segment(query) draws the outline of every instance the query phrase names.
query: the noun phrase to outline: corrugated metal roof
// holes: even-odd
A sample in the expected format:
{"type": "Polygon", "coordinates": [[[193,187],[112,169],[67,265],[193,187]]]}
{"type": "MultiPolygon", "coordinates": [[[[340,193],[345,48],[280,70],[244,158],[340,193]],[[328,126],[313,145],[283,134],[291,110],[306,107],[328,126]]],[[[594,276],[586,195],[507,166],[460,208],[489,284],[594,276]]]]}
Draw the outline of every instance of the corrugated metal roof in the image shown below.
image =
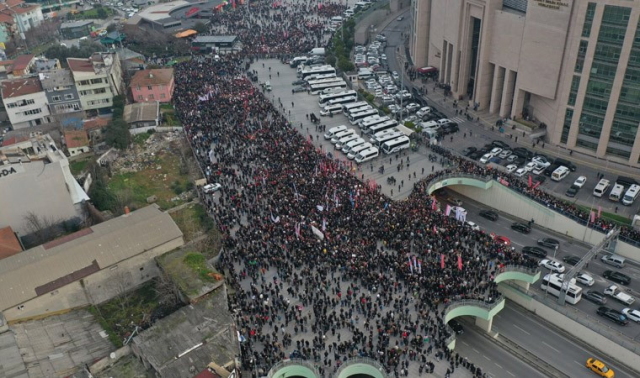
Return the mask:
{"type": "Polygon", "coordinates": [[[95,259],[101,270],[117,263],[166,243],[183,235],[169,214],[160,211],[157,205],[152,205],[133,212],[126,216],[121,216],[91,227],[92,233],[46,250],[41,245],[0,261],[0,309],[4,310],[36,297],[36,288],[47,284],[92,265],[95,259]]]}

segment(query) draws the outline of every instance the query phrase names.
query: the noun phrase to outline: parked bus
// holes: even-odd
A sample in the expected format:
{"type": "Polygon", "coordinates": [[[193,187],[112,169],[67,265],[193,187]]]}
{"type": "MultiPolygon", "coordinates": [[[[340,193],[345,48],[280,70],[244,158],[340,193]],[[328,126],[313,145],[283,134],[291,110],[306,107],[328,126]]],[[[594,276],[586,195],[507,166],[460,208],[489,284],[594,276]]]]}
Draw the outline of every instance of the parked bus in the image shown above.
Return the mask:
{"type": "Polygon", "coordinates": [[[382,116],[381,118],[380,116],[369,120],[364,120],[359,124],[360,128],[364,131],[368,130],[369,128],[378,124],[383,123],[389,120],[390,120],[390,118],[386,116],[382,116]]]}
{"type": "Polygon", "coordinates": [[[305,78],[305,82],[306,80],[308,84],[309,83],[312,81],[328,79],[332,79],[333,78],[337,79],[337,78],[335,74],[313,74],[315,75],[310,75],[305,78]]]}
{"type": "Polygon", "coordinates": [[[632,205],[635,200],[638,196],[640,192],[640,185],[631,185],[624,196],[622,202],[625,205],[632,205]]]}
{"type": "Polygon", "coordinates": [[[333,77],[328,77],[330,78],[325,78],[315,79],[307,81],[307,84],[311,86],[311,85],[315,85],[329,83],[345,81],[341,78],[333,77]]]}
{"type": "Polygon", "coordinates": [[[369,105],[364,105],[366,106],[356,107],[358,108],[353,108],[346,112],[345,114],[347,117],[347,118],[354,114],[372,109],[373,109],[373,106],[369,105]]]}
{"type": "Polygon", "coordinates": [[[352,90],[347,90],[349,91],[345,91],[338,93],[324,94],[319,96],[319,105],[322,107],[327,104],[331,100],[343,97],[353,96],[357,96],[356,91],[352,90]]]}
{"type": "Polygon", "coordinates": [[[319,94],[323,92],[325,90],[331,88],[331,89],[336,88],[347,89],[347,83],[343,80],[339,81],[338,81],[331,83],[320,84],[312,85],[310,86],[311,94],[319,94]]]}
{"type": "Polygon", "coordinates": [[[370,109],[361,112],[355,113],[353,113],[349,116],[349,120],[352,125],[356,125],[360,122],[359,121],[367,117],[379,114],[377,109],[370,109]]]}
{"type": "Polygon", "coordinates": [[[394,128],[398,125],[397,121],[390,119],[382,123],[377,124],[368,128],[365,133],[368,135],[374,135],[382,131],[394,128]]]}
{"type": "Polygon", "coordinates": [[[405,135],[398,138],[384,142],[381,147],[382,151],[386,154],[390,154],[398,152],[402,150],[410,147],[411,142],[408,136],[405,135]]]}
{"type": "Polygon", "coordinates": [[[342,105],[338,104],[328,104],[320,111],[320,115],[322,116],[326,116],[336,114],[342,111],[342,105]]]}
{"type": "Polygon", "coordinates": [[[375,147],[371,147],[371,148],[361,151],[357,154],[354,160],[358,164],[368,161],[373,159],[379,155],[379,150],[375,147]]]}
{"type": "Polygon", "coordinates": [[[313,67],[306,69],[302,70],[301,75],[301,79],[304,79],[303,80],[307,77],[311,75],[322,75],[331,74],[336,75],[336,71],[335,68],[330,65],[323,65],[321,66],[313,67]]]}
{"type": "Polygon", "coordinates": [[[373,137],[370,139],[372,144],[377,147],[378,147],[382,146],[385,142],[389,141],[405,136],[402,132],[398,130],[394,130],[394,131],[387,133],[383,133],[373,137]]]}
{"type": "Polygon", "coordinates": [[[354,109],[369,105],[366,101],[359,101],[357,102],[348,104],[343,106],[343,112],[347,117],[350,110],[350,109],[354,109]]]}
{"type": "Polygon", "coordinates": [[[554,296],[558,298],[562,289],[562,285],[568,285],[568,288],[566,292],[565,301],[571,304],[576,304],[580,301],[582,293],[582,288],[575,284],[575,279],[572,279],[571,282],[565,283],[559,275],[554,273],[555,274],[549,274],[544,277],[541,284],[541,290],[554,296]]]}
{"type": "Polygon", "coordinates": [[[328,105],[340,105],[348,103],[354,102],[358,99],[357,98],[356,96],[347,96],[349,97],[344,97],[328,101],[328,105]]]}

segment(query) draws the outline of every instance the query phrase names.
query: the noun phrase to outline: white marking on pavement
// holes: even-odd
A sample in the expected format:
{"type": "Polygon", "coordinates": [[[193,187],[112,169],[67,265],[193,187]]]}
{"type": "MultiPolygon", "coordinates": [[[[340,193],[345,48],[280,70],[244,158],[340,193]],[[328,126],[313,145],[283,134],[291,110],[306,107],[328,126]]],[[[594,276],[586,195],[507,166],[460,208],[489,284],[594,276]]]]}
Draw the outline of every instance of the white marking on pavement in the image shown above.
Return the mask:
{"type": "Polygon", "coordinates": [[[484,355],[482,356],[489,361],[491,361],[489,358],[484,355]]]}
{"type": "Polygon", "coordinates": [[[479,351],[477,349],[473,348],[472,349],[477,353],[479,353],[479,351]]]}
{"type": "Polygon", "coordinates": [[[519,327],[516,325],[513,326],[518,329],[528,335],[532,335],[530,333],[520,327],[519,327]]]}
{"type": "Polygon", "coordinates": [[[507,369],[507,373],[514,377],[515,377],[515,375],[509,371],[507,369]]]}
{"type": "Polygon", "coordinates": [[[552,349],[557,352],[559,353],[561,352],[557,349],[553,347],[547,343],[543,341],[542,343],[551,349],[552,349]]]}
{"type": "Polygon", "coordinates": [[[462,340],[462,344],[467,345],[465,346],[469,346],[469,344],[463,341],[462,340]]]}
{"type": "Polygon", "coordinates": [[[494,364],[499,367],[501,369],[502,369],[504,368],[500,365],[496,363],[494,364]]]}

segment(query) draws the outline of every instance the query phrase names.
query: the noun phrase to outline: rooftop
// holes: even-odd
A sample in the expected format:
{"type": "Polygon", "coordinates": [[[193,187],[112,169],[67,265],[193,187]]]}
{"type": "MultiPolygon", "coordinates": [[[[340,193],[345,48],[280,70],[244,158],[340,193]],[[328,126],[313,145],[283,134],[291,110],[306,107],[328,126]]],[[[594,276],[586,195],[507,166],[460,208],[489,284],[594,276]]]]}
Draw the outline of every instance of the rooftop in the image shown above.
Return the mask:
{"type": "Polygon", "coordinates": [[[66,22],[62,24],[61,24],[60,28],[62,29],[75,28],[81,27],[94,24],[93,23],[93,21],[85,20],[81,20],[83,21],[78,21],[66,22]]]}
{"type": "Polygon", "coordinates": [[[39,73],[39,78],[44,89],[47,90],[55,90],[55,88],[70,86],[74,85],[73,77],[70,71],[66,69],[60,69],[39,73]]]}
{"type": "Polygon", "coordinates": [[[0,228],[0,260],[5,258],[16,254],[22,251],[21,245],[19,241],[15,235],[12,228],[9,225],[8,227],[0,228]]]}
{"type": "Polygon", "coordinates": [[[161,212],[157,205],[151,205],[128,214],[115,218],[46,244],[28,250],[16,255],[0,260],[0,296],[0,310],[12,307],[97,271],[114,265],[121,261],[181,237],[182,233],[168,213],[161,212]]]}
{"type": "Polygon", "coordinates": [[[176,10],[187,6],[191,6],[192,4],[186,1],[179,0],[166,3],[160,3],[146,8],[139,12],[138,13],[139,17],[146,20],[154,22],[170,17],[170,13],[176,10]]]}
{"type": "Polygon", "coordinates": [[[158,119],[159,113],[159,102],[155,101],[153,102],[146,102],[130,104],[125,106],[123,115],[123,119],[128,123],[132,123],[146,121],[153,121],[158,119]]]}
{"type": "Polygon", "coordinates": [[[31,63],[34,59],[36,55],[30,54],[26,54],[28,55],[19,55],[14,61],[13,66],[13,70],[16,71],[20,70],[21,71],[26,69],[31,63]]]}
{"type": "Polygon", "coordinates": [[[100,117],[99,117],[87,120],[84,121],[82,126],[85,131],[88,131],[98,129],[105,127],[109,124],[110,119],[108,118],[100,117]]]}
{"type": "Polygon", "coordinates": [[[195,37],[194,42],[205,43],[232,43],[236,41],[238,36],[234,36],[224,35],[222,36],[199,36],[195,37]]]}
{"type": "Polygon", "coordinates": [[[215,362],[219,365],[224,365],[233,360],[240,352],[233,319],[228,309],[226,288],[223,286],[196,304],[185,306],[167,317],[158,321],[155,325],[136,336],[133,341],[143,358],[148,361],[160,377],[183,378],[192,378],[198,373],[206,369],[209,363],[215,362]]]}
{"type": "Polygon", "coordinates": [[[65,142],[68,149],[73,148],[84,147],[89,145],[89,140],[86,132],[83,128],[83,130],[68,130],[64,132],[65,142]]]}
{"type": "Polygon", "coordinates": [[[140,86],[169,85],[173,78],[174,72],[173,68],[169,68],[165,69],[155,69],[141,70],[136,72],[132,78],[130,87],[140,86]]]}
{"type": "Polygon", "coordinates": [[[40,82],[37,78],[20,78],[18,79],[9,80],[1,82],[2,99],[13,98],[27,95],[44,91],[40,82]]]}
{"type": "Polygon", "coordinates": [[[87,59],[77,58],[67,58],[67,62],[70,70],[74,72],[95,72],[93,65],[91,61],[87,59]]]}

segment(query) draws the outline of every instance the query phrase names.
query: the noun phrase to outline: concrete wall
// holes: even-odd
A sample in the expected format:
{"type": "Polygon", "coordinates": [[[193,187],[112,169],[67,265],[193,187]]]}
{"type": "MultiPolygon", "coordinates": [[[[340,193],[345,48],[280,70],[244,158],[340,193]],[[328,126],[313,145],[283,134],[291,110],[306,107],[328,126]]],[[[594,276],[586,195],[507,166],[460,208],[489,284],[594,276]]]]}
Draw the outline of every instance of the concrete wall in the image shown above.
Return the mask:
{"type": "Polygon", "coordinates": [[[179,247],[185,243],[181,237],[170,242],[121,262],[111,267],[105,267],[100,271],[81,280],[73,282],[54,291],[40,296],[21,304],[21,311],[16,307],[5,310],[4,315],[8,321],[12,322],[49,316],[92,304],[101,303],[140,285],[158,275],[159,269],[154,258],[162,254],[179,247]]]}
{"type": "MultiPolygon", "coordinates": [[[[471,186],[464,185],[450,185],[450,189],[488,206],[526,221],[534,219],[536,225],[566,236],[594,245],[598,243],[604,238],[604,234],[584,226],[564,216],[559,213],[517,193],[513,190],[491,180],[486,190],[471,186]]],[[[625,257],[636,260],[640,260],[640,249],[629,244],[618,241],[616,248],[616,253],[625,257]]],[[[452,184],[454,179],[446,180],[452,184]]]]}
{"type": "Polygon", "coordinates": [[[637,354],[625,348],[613,341],[557,311],[537,301],[530,296],[515,289],[507,285],[499,284],[498,289],[504,296],[545,320],[599,351],[613,357],[636,371],[640,371],[640,360],[637,354]]]}
{"type": "Polygon", "coordinates": [[[91,374],[95,375],[108,368],[117,362],[121,358],[130,355],[132,352],[130,347],[131,346],[127,345],[120,348],[113,352],[114,358],[111,358],[111,356],[108,356],[101,359],[92,364],[89,368],[91,374]]]}
{"type": "Polygon", "coordinates": [[[371,37],[375,38],[375,34],[379,33],[382,31],[380,27],[382,23],[387,17],[390,13],[390,11],[386,9],[380,9],[373,12],[365,17],[358,23],[355,31],[354,40],[356,44],[365,45],[371,40],[370,36],[371,37]],[[370,29],[371,27],[379,29],[371,35],[370,29]]]}

